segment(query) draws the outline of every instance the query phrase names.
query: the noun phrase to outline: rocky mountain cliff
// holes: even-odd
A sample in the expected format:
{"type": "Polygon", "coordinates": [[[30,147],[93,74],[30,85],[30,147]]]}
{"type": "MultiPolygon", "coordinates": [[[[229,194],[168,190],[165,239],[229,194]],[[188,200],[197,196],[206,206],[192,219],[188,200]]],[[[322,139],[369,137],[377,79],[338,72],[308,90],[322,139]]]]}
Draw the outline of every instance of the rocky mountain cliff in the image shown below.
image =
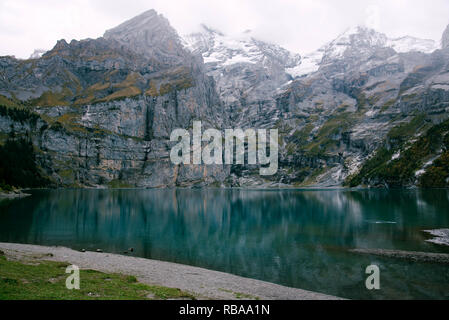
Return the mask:
{"type": "MultiPolygon", "coordinates": [[[[402,142],[424,133],[432,126],[446,119],[445,68],[442,64],[445,54],[433,40],[423,40],[408,36],[394,39],[366,27],[359,26],[350,29],[315,52],[301,57],[277,46],[268,44],[254,38],[247,32],[240,36],[232,38],[208,27],[203,27],[203,32],[184,37],[184,41],[193,52],[200,52],[203,56],[208,74],[214,77],[221,96],[232,123],[243,128],[254,128],[277,127],[281,132],[281,168],[276,176],[262,181],[252,166],[232,168],[231,179],[233,185],[244,186],[252,185],[319,186],[323,187],[360,184],[383,186],[396,185],[379,177],[362,177],[363,165],[382,148],[387,147],[391,157],[384,162],[389,162],[401,148],[408,148],[402,142]],[[407,134],[398,142],[389,140],[394,133],[403,131],[407,134]]],[[[401,179],[399,185],[417,185],[422,167],[438,155],[430,150],[428,155],[418,161],[414,172],[401,179]]]]}
{"type": "MultiPolygon", "coordinates": [[[[429,149],[420,157],[413,160],[406,158],[407,151],[433,126],[439,124],[448,118],[447,50],[431,51],[432,46],[425,46],[426,41],[414,42],[409,50],[373,30],[359,27],[344,34],[321,50],[323,56],[316,71],[295,80],[277,99],[279,108],[282,112],[281,120],[278,124],[284,131],[284,153],[282,157],[285,170],[284,181],[326,186],[339,186],[345,182],[353,187],[362,184],[374,186],[408,186],[420,184],[420,174],[445,152],[445,144],[429,149]],[[376,159],[381,153],[383,159],[376,159]]],[[[443,130],[441,138],[447,134],[443,130]]],[[[444,173],[444,181],[449,176],[444,173]]]]}
{"type": "Polygon", "coordinates": [[[28,60],[18,60],[12,57],[0,57],[0,140],[8,150],[29,150],[29,148],[13,148],[14,141],[31,141],[36,165],[31,174],[53,186],[124,187],[225,186],[354,186],[363,185],[389,187],[404,186],[447,186],[449,175],[449,124],[449,52],[446,29],[440,49],[433,41],[407,37],[392,40],[383,34],[364,27],[352,28],[315,52],[302,57],[276,45],[259,40],[249,30],[237,36],[228,36],[204,25],[201,32],[180,37],[164,17],[150,10],[106,32],[102,38],[67,42],[61,39],[52,50],[28,60]],[[194,120],[201,120],[206,128],[278,128],[280,135],[280,170],[276,176],[262,178],[256,166],[174,166],[169,159],[171,131],[176,128],[191,129],[194,120]]]}
{"type": "Polygon", "coordinates": [[[218,92],[232,123],[237,127],[251,127],[258,126],[264,128],[269,127],[277,117],[275,95],[280,88],[293,78],[287,71],[301,64],[301,56],[290,52],[282,47],[256,39],[249,30],[235,36],[228,36],[218,31],[203,25],[201,32],[189,35],[183,37],[185,46],[195,53],[200,53],[203,57],[207,73],[215,79],[218,92]],[[263,120],[258,116],[263,113],[263,120]],[[261,125],[260,120],[267,121],[261,125]]]}
{"type": "Polygon", "coordinates": [[[201,57],[193,55],[181,45],[179,36],[163,17],[151,10],[107,32],[99,39],[67,42],[62,40],[51,50],[38,59],[18,60],[11,57],[0,57],[0,90],[3,112],[0,121],[0,130],[5,140],[12,136],[27,136],[32,140],[36,153],[36,160],[43,174],[56,186],[154,187],[202,185],[212,184],[221,185],[227,176],[227,169],[222,166],[212,167],[175,166],[170,163],[169,154],[172,144],[168,139],[175,128],[191,128],[194,119],[221,129],[226,118],[213,80],[206,75],[201,57]],[[14,114],[16,110],[21,111],[20,118],[14,114]]]}

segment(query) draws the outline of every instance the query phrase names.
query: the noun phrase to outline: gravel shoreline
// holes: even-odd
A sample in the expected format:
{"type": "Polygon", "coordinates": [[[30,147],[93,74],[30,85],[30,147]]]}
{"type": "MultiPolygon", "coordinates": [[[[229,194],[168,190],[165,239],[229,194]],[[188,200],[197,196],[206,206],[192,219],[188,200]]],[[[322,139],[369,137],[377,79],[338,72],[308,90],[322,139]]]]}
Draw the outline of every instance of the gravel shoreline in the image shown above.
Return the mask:
{"type": "Polygon", "coordinates": [[[33,255],[47,255],[44,260],[67,262],[78,266],[83,269],[92,269],[103,272],[118,273],[135,276],[143,283],[181,289],[191,293],[199,299],[231,300],[243,295],[245,299],[278,300],[340,300],[340,298],[304,290],[286,287],[262,281],[237,276],[225,273],[185,265],[106,253],[88,252],[80,252],[62,247],[49,247],[32,245],[5,243],[0,243],[0,249],[8,255],[19,257],[33,255]]]}

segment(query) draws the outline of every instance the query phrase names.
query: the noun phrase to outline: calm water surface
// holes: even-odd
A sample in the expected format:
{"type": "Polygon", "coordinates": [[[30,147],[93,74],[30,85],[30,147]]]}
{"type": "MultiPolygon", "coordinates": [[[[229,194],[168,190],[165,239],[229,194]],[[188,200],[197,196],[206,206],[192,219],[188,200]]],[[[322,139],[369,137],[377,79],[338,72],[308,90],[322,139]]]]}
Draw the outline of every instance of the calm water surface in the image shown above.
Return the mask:
{"type": "Polygon", "coordinates": [[[358,255],[347,251],[353,248],[410,250],[416,251],[449,253],[449,248],[425,242],[430,237],[421,231],[429,229],[449,228],[449,190],[417,191],[305,191],[295,190],[271,191],[249,190],[176,190],[71,190],[33,191],[33,196],[25,199],[0,202],[0,241],[46,245],[57,245],[80,249],[95,250],[100,248],[107,252],[121,253],[131,247],[135,248],[134,255],[142,257],[198,266],[280,284],[349,298],[364,299],[429,299],[449,299],[449,265],[411,262],[393,259],[358,255]],[[365,268],[376,263],[381,269],[381,290],[374,292],[365,289],[365,268]]]}

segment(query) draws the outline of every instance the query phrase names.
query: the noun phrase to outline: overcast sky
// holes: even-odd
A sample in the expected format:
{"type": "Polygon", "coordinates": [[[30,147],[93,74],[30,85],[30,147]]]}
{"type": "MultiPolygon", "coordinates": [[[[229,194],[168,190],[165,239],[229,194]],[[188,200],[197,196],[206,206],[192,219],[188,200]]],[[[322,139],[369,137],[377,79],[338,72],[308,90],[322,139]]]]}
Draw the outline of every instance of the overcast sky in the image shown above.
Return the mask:
{"type": "Polygon", "coordinates": [[[36,48],[51,49],[58,39],[79,39],[100,37],[105,31],[142,12],[153,8],[168,18],[180,35],[197,30],[198,24],[203,23],[229,34],[251,29],[263,40],[277,43],[292,51],[304,54],[314,50],[354,25],[363,24],[374,27],[392,37],[408,35],[440,41],[443,30],[449,22],[449,0],[268,0],[62,0],[0,0],[0,55],[14,55],[21,58],[28,58],[36,48]]]}

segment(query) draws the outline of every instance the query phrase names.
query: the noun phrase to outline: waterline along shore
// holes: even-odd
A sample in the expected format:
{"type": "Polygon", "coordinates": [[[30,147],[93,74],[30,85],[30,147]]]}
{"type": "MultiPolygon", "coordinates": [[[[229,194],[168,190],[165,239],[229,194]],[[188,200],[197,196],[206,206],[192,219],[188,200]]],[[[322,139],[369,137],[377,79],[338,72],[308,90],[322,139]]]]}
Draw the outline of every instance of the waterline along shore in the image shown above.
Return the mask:
{"type": "MultiPolygon", "coordinates": [[[[63,247],[50,247],[24,244],[0,243],[0,250],[4,252],[9,259],[20,260],[27,257],[39,257],[46,261],[64,262],[75,265],[81,268],[81,287],[83,279],[83,270],[88,269],[109,273],[115,273],[134,276],[141,282],[145,284],[161,286],[171,288],[176,288],[189,293],[194,297],[201,300],[214,299],[222,300],[226,299],[273,300],[340,300],[340,298],[304,290],[286,287],[262,281],[237,276],[225,273],[184,265],[121,255],[95,252],[81,252],[63,247]]],[[[67,276],[63,270],[60,276],[67,276]]]]}

